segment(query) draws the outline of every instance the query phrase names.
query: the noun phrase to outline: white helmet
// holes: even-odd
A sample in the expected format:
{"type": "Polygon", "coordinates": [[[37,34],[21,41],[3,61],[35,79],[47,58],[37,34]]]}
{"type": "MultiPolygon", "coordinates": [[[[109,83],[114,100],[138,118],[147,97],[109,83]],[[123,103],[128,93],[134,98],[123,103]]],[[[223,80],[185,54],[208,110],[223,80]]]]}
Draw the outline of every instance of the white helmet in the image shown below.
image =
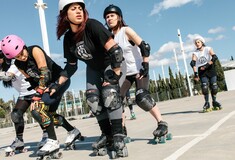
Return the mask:
{"type": "Polygon", "coordinates": [[[63,10],[66,5],[73,3],[81,3],[83,8],[85,8],[85,5],[84,0],[59,0],[59,11],[63,10]]]}
{"type": "Polygon", "coordinates": [[[204,45],[205,43],[205,39],[201,36],[197,36],[194,38],[194,42],[195,44],[196,40],[200,40],[204,45]]]}

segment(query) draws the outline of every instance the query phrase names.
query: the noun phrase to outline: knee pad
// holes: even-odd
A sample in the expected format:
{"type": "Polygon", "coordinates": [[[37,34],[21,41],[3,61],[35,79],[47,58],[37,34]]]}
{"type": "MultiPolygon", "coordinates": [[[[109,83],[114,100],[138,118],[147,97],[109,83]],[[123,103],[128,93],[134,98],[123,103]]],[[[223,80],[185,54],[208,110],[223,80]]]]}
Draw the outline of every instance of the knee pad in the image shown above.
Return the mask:
{"type": "Polygon", "coordinates": [[[202,83],[202,87],[201,85],[202,89],[202,91],[203,95],[207,95],[208,93],[208,87],[207,83],[202,83]]]}
{"type": "Polygon", "coordinates": [[[114,110],[119,108],[122,107],[122,103],[119,91],[118,85],[106,85],[108,86],[104,86],[102,90],[102,96],[104,104],[104,106],[108,109],[114,110]]]}
{"type": "Polygon", "coordinates": [[[150,96],[149,92],[145,89],[140,89],[136,91],[136,101],[137,105],[145,111],[150,111],[156,104],[156,103],[152,97],[150,96]]]}
{"type": "Polygon", "coordinates": [[[212,83],[210,87],[211,89],[211,93],[214,95],[216,95],[218,91],[218,87],[217,83],[213,83],[213,85],[212,83]]]}
{"type": "Polygon", "coordinates": [[[99,115],[102,109],[102,106],[99,105],[99,95],[100,95],[98,90],[96,89],[90,89],[86,91],[86,99],[87,103],[90,108],[91,112],[95,115],[99,115]]]}
{"type": "Polygon", "coordinates": [[[64,117],[60,115],[55,112],[50,112],[51,117],[52,115],[53,122],[56,127],[61,126],[63,125],[64,121],[64,117]]]}
{"type": "Polygon", "coordinates": [[[14,108],[12,112],[11,113],[11,118],[14,123],[23,123],[24,121],[23,116],[23,112],[21,110],[14,108]]]}
{"type": "Polygon", "coordinates": [[[48,106],[43,103],[45,102],[39,101],[37,105],[36,105],[34,110],[31,111],[32,117],[40,124],[44,127],[46,127],[50,125],[51,121],[49,115],[49,111],[48,113],[49,108],[48,106]]]}

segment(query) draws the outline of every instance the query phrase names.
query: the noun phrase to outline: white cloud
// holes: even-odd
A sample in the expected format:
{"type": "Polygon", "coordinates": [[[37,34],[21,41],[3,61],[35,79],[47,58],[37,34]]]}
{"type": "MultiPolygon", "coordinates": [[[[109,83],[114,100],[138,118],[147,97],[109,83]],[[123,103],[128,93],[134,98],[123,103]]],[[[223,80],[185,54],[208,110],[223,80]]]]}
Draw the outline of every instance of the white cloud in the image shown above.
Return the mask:
{"type": "Polygon", "coordinates": [[[173,49],[178,47],[179,45],[179,44],[175,42],[170,41],[162,45],[158,51],[157,50],[157,54],[163,54],[169,52],[173,52],[173,49]]]}
{"type": "Polygon", "coordinates": [[[162,59],[154,59],[150,60],[149,65],[150,63],[150,68],[155,68],[157,66],[162,66],[162,65],[166,66],[174,62],[173,61],[173,60],[169,58],[164,58],[162,59]]]}
{"type": "Polygon", "coordinates": [[[235,26],[233,26],[232,29],[233,30],[235,31],[235,26]]]}
{"type": "Polygon", "coordinates": [[[226,37],[224,35],[220,35],[218,36],[214,39],[219,40],[224,39],[226,37]]]}
{"type": "Polygon", "coordinates": [[[162,2],[155,4],[153,9],[152,10],[150,14],[150,16],[158,14],[162,11],[165,10],[172,8],[180,7],[188,3],[201,4],[201,1],[203,0],[163,0],[162,2]]]}
{"type": "Polygon", "coordinates": [[[220,33],[224,31],[225,29],[222,27],[217,27],[215,28],[210,29],[209,28],[208,33],[213,34],[220,33]]]}

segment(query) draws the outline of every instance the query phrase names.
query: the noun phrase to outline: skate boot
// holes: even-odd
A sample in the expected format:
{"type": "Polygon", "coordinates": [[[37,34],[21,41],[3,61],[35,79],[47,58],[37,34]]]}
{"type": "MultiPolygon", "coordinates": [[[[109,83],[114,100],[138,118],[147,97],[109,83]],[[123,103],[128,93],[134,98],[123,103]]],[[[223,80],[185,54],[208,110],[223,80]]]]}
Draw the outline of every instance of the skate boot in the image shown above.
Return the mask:
{"type": "Polygon", "coordinates": [[[222,108],[220,103],[216,101],[214,101],[212,102],[213,108],[213,110],[221,110],[222,108]]]}
{"type": "Polygon", "coordinates": [[[106,135],[102,133],[98,140],[92,144],[92,148],[95,155],[98,156],[103,156],[107,155],[108,148],[109,149],[110,149],[112,145],[112,137],[110,136],[106,136],[106,135]]]}
{"type": "Polygon", "coordinates": [[[81,134],[79,130],[76,128],[75,127],[72,131],[68,132],[68,135],[65,142],[65,150],[74,150],[75,148],[75,142],[77,139],[83,141],[84,139],[84,138],[81,134]]]}
{"type": "Polygon", "coordinates": [[[113,150],[111,152],[111,158],[114,159],[118,158],[119,157],[128,157],[128,151],[126,145],[124,141],[124,139],[126,136],[127,135],[119,134],[115,134],[113,137],[113,150]]]}
{"type": "Polygon", "coordinates": [[[130,119],[133,120],[137,119],[136,118],[136,116],[134,112],[132,112],[131,115],[130,119]]]}
{"type": "Polygon", "coordinates": [[[211,111],[210,104],[209,102],[205,102],[204,106],[203,107],[203,112],[205,113],[206,112],[210,112],[211,111]]]}
{"type": "Polygon", "coordinates": [[[131,142],[131,138],[127,136],[127,131],[126,126],[123,126],[123,133],[126,137],[124,139],[125,144],[126,143],[130,143],[131,142]]]}
{"type": "Polygon", "coordinates": [[[58,159],[62,158],[62,152],[59,152],[60,145],[58,140],[55,140],[47,138],[46,144],[39,150],[37,151],[37,155],[40,157],[36,159],[39,160],[43,160],[45,156],[47,160],[48,159],[58,159]]]}
{"type": "Polygon", "coordinates": [[[167,139],[168,140],[171,140],[172,138],[172,134],[170,133],[168,133],[168,126],[167,122],[163,121],[160,121],[158,124],[158,125],[157,129],[153,131],[154,138],[153,140],[153,144],[161,143],[165,143],[167,139]]]}
{"type": "Polygon", "coordinates": [[[17,138],[16,138],[14,142],[13,140],[13,142],[10,146],[5,149],[6,155],[6,157],[10,156],[14,156],[17,150],[18,151],[22,153],[24,153],[28,151],[26,150],[28,149],[24,148],[24,142],[20,140],[17,138]]]}
{"type": "Polygon", "coordinates": [[[45,134],[44,132],[41,140],[37,145],[38,149],[41,149],[46,143],[48,137],[48,133],[46,131],[45,134]]]}

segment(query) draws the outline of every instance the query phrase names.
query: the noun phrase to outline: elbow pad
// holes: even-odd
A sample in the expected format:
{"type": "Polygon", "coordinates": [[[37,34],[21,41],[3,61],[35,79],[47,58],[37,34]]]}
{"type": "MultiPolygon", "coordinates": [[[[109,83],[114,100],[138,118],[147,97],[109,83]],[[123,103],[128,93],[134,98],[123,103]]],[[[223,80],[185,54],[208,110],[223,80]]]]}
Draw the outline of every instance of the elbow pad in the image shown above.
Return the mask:
{"type": "Polygon", "coordinates": [[[7,82],[11,80],[12,80],[13,76],[11,73],[5,72],[0,72],[0,80],[6,81],[7,82]]]}
{"type": "Polygon", "coordinates": [[[120,46],[117,45],[113,46],[113,47],[109,49],[108,53],[111,59],[111,67],[114,68],[118,68],[120,67],[123,60],[123,52],[120,46]]]}
{"type": "Polygon", "coordinates": [[[47,86],[51,79],[51,73],[49,69],[47,68],[49,67],[43,67],[39,69],[41,73],[40,76],[39,82],[39,86],[43,87],[44,88],[47,86]]]}
{"type": "Polygon", "coordinates": [[[67,63],[64,69],[60,74],[62,76],[69,78],[75,73],[78,67],[77,68],[77,63],[74,65],[70,65],[72,64],[67,63]]]}
{"type": "Polygon", "coordinates": [[[190,64],[192,68],[196,66],[196,61],[194,60],[193,59],[190,63],[190,64]]]}
{"type": "Polygon", "coordinates": [[[140,45],[138,47],[140,48],[141,54],[143,57],[149,57],[150,53],[150,45],[144,41],[141,41],[140,45]]]}
{"type": "Polygon", "coordinates": [[[218,61],[218,57],[214,54],[213,56],[212,54],[212,59],[210,60],[214,63],[217,59],[218,61]]]}

